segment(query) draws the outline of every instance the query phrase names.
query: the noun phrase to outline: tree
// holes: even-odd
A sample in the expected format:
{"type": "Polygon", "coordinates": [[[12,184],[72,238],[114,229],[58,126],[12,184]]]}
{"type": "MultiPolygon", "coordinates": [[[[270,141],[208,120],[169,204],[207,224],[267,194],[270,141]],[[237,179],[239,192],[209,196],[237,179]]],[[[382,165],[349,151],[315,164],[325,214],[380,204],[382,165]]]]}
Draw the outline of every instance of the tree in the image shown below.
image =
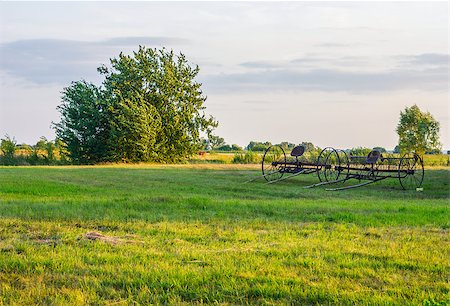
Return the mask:
{"type": "Polygon", "coordinates": [[[241,151],[243,150],[241,146],[240,148],[240,146],[236,144],[232,144],[231,149],[232,147],[232,151],[241,151]]]}
{"type": "Polygon", "coordinates": [[[94,163],[106,161],[126,161],[137,162],[142,161],[175,162],[191,156],[203,145],[199,133],[204,132],[209,136],[218,123],[213,118],[205,115],[203,105],[206,99],[201,89],[201,84],[194,80],[199,71],[198,66],[191,67],[183,54],[175,55],[173,51],[150,49],[140,46],[138,51],[130,55],[121,54],[116,58],[110,60],[111,67],[102,66],[97,69],[105,78],[100,88],[85,81],[75,82],[63,90],[62,103],[58,108],[61,114],[61,121],[55,125],[57,137],[63,141],[72,160],[78,163],[94,163]]]}
{"type": "Polygon", "coordinates": [[[305,152],[313,152],[317,149],[316,148],[313,143],[309,142],[302,142],[301,145],[303,145],[305,148],[305,152]]]}
{"type": "Polygon", "coordinates": [[[90,164],[108,160],[108,141],[110,138],[110,124],[111,112],[108,106],[110,105],[109,100],[105,98],[101,89],[92,84],[83,80],[81,81],[73,82],[70,86],[63,89],[62,102],[58,109],[61,115],[61,122],[54,124],[57,136],[64,144],[65,148],[73,162],[83,164],[90,164]]]}
{"type": "Polygon", "coordinates": [[[232,147],[230,145],[226,144],[222,146],[221,146],[216,149],[218,151],[232,151],[232,147]]]}
{"type": "Polygon", "coordinates": [[[3,164],[8,165],[13,165],[15,164],[14,155],[15,157],[16,147],[17,143],[15,139],[10,137],[9,135],[6,135],[5,138],[0,140],[0,150],[2,151],[3,157],[3,164]]]}
{"type": "Polygon", "coordinates": [[[350,150],[349,154],[355,156],[367,156],[372,150],[370,148],[360,147],[355,147],[350,150]]]}
{"type": "Polygon", "coordinates": [[[264,151],[273,144],[269,143],[271,142],[264,142],[250,141],[250,143],[246,146],[247,150],[252,151],[264,151]]]}
{"type": "Polygon", "coordinates": [[[285,150],[289,150],[289,151],[293,149],[295,146],[295,144],[294,143],[286,142],[282,142],[278,145],[280,146],[285,150]]]}
{"type": "Polygon", "coordinates": [[[414,152],[422,156],[426,152],[436,150],[440,150],[441,146],[439,139],[439,135],[440,125],[438,121],[434,119],[432,115],[428,112],[422,112],[417,105],[412,105],[414,106],[404,108],[404,111],[400,112],[400,120],[396,130],[399,136],[399,148],[401,153],[414,152]]]}
{"type": "Polygon", "coordinates": [[[214,135],[210,135],[208,139],[209,145],[210,148],[213,149],[218,149],[218,148],[226,145],[224,138],[214,135]]]}

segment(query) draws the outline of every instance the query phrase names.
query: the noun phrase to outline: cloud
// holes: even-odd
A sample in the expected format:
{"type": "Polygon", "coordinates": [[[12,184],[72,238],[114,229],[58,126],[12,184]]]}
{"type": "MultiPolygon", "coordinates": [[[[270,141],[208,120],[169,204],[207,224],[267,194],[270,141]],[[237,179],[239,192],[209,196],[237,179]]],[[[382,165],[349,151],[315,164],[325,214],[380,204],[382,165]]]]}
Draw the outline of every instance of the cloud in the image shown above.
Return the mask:
{"type": "Polygon", "coordinates": [[[279,68],[280,66],[281,65],[272,62],[266,61],[248,61],[250,62],[245,62],[238,64],[241,66],[246,68],[255,69],[266,69],[279,68]]]}
{"type": "Polygon", "coordinates": [[[412,55],[397,56],[402,62],[413,65],[422,65],[437,66],[441,66],[448,67],[449,65],[450,59],[450,55],[448,54],[430,53],[424,53],[426,54],[412,55]]]}
{"type": "Polygon", "coordinates": [[[303,91],[312,91],[362,93],[393,91],[403,89],[448,90],[447,77],[448,71],[440,69],[413,70],[405,69],[400,69],[382,72],[361,72],[357,73],[339,70],[325,69],[319,69],[303,72],[293,70],[279,69],[280,70],[252,71],[247,73],[225,74],[205,76],[202,81],[208,91],[213,91],[225,93],[246,92],[303,91]]]}
{"type": "Polygon", "coordinates": [[[66,84],[71,81],[83,78],[90,80],[92,79],[97,80],[98,76],[96,69],[101,63],[107,63],[109,58],[117,55],[122,51],[128,51],[134,49],[139,45],[144,45],[149,47],[160,46],[171,46],[190,43],[189,41],[181,38],[171,37],[118,37],[100,41],[81,41],[54,39],[32,39],[22,40],[5,43],[0,44],[0,70],[1,70],[15,77],[18,77],[35,84],[66,84]]]}
{"type": "Polygon", "coordinates": [[[358,44],[342,43],[322,43],[314,45],[315,47],[324,48],[339,48],[352,47],[357,45],[358,44]]]}
{"type": "Polygon", "coordinates": [[[262,60],[241,63],[240,66],[248,69],[242,73],[231,73],[205,76],[202,81],[207,90],[225,93],[230,92],[265,92],[288,91],[309,91],[363,93],[392,91],[407,89],[418,89],[436,91],[448,91],[449,55],[433,53],[425,54],[379,57],[347,56],[324,57],[317,54],[311,54],[289,60],[275,62],[262,60]]]}
{"type": "Polygon", "coordinates": [[[152,46],[179,45],[188,44],[189,40],[181,38],[171,37],[118,37],[116,38],[112,38],[108,40],[104,41],[99,44],[103,45],[126,46],[134,46],[141,45],[152,46]]]}

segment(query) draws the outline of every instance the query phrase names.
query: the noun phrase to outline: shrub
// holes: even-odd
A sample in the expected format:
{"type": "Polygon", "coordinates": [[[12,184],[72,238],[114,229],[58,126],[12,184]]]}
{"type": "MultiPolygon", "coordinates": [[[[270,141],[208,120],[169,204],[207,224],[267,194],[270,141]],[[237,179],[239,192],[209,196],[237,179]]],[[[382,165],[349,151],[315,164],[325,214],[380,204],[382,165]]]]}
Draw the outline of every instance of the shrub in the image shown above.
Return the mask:
{"type": "Polygon", "coordinates": [[[259,163],[260,161],[260,156],[257,154],[251,151],[247,151],[244,153],[239,153],[235,154],[233,158],[232,163],[237,164],[248,164],[259,163]]]}
{"type": "Polygon", "coordinates": [[[1,139],[0,146],[0,151],[1,149],[3,155],[2,160],[2,164],[7,165],[15,165],[15,161],[14,157],[16,150],[16,143],[15,139],[10,137],[6,134],[5,139],[1,139]]]}

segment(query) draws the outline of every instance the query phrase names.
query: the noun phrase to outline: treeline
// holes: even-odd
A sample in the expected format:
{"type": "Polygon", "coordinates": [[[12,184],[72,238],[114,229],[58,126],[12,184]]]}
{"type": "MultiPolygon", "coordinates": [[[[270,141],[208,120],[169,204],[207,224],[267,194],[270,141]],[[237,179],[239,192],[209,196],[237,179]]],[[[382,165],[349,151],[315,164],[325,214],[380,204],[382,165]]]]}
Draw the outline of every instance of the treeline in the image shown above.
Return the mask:
{"type": "MultiPolygon", "coordinates": [[[[26,144],[18,144],[16,140],[7,135],[2,139],[0,139],[0,165],[22,166],[31,165],[66,165],[73,164],[69,154],[65,148],[64,144],[60,139],[48,140],[42,136],[34,145],[26,144]]],[[[221,158],[210,160],[204,160],[202,162],[221,163],[248,164],[255,164],[260,163],[265,150],[274,144],[268,142],[250,141],[248,145],[243,148],[237,145],[230,145],[226,144],[223,138],[218,137],[220,141],[212,140],[221,146],[213,146],[209,140],[203,139],[201,149],[198,153],[222,153],[230,152],[234,154],[231,159],[226,160],[221,158]]],[[[448,154],[444,155],[439,152],[427,152],[424,157],[424,163],[429,166],[450,166],[450,158],[448,154]]],[[[383,153],[389,152],[383,147],[366,148],[368,147],[355,147],[344,151],[354,156],[367,156],[370,151],[374,150],[378,150],[383,153]]],[[[312,161],[315,161],[323,148],[316,146],[310,142],[303,142],[299,144],[306,147],[305,155],[312,161]]],[[[282,142],[275,144],[282,147],[288,156],[296,144],[289,142],[282,142]]],[[[194,159],[182,161],[185,162],[197,163],[202,161],[194,159]]],[[[391,153],[399,154],[398,149],[398,145],[391,153]]]]}
{"type": "Polygon", "coordinates": [[[53,141],[48,140],[44,137],[41,137],[37,143],[33,145],[25,144],[17,144],[16,140],[7,135],[2,139],[0,141],[0,165],[20,166],[33,165],[66,165],[71,163],[67,153],[64,148],[63,142],[57,139],[53,141]]]}

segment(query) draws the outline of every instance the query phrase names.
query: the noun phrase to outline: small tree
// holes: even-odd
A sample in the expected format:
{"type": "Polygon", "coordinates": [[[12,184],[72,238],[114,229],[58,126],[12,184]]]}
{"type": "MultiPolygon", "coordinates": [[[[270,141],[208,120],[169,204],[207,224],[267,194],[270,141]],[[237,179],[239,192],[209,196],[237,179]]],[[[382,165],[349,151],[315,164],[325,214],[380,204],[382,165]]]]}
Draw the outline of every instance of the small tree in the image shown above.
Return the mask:
{"type": "Polygon", "coordinates": [[[16,150],[16,140],[8,135],[6,135],[4,139],[1,139],[0,146],[0,150],[2,151],[3,157],[3,164],[8,165],[13,165],[15,164],[14,157],[16,150]]]}
{"type": "Polygon", "coordinates": [[[370,148],[360,147],[355,147],[350,150],[349,154],[355,156],[367,156],[372,150],[370,148]]]}
{"type": "Polygon", "coordinates": [[[249,141],[251,142],[247,145],[246,149],[250,151],[264,151],[273,144],[270,143],[272,142],[265,142],[249,141]]]}
{"type": "Polygon", "coordinates": [[[213,149],[217,149],[221,147],[226,145],[224,138],[214,135],[210,135],[208,139],[210,148],[213,149]]]}
{"type": "Polygon", "coordinates": [[[422,155],[429,151],[440,150],[441,146],[439,138],[440,123],[428,112],[422,112],[417,105],[412,105],[414,106],[404,108],[404,111],[400,112],[400,120],[396,130],[399,136],[399,148],[401,153],[414,152],[420,155],[422,155]]]}
{"type": "Polygon", "coordinates": [[[308,152],[312,152],[316,150],[316,148],[313,143],[309,142],[302,142],[301,145],[303,145],[305,147],[305,151],[308,152]]]}
{"type": "Polygon", "coordinates": [[[231,148],[232,148],[233,151],[241,151],[243,150],[241,146],[240,148],[240,146],[236,144],[232,144],[231,148]]]}

